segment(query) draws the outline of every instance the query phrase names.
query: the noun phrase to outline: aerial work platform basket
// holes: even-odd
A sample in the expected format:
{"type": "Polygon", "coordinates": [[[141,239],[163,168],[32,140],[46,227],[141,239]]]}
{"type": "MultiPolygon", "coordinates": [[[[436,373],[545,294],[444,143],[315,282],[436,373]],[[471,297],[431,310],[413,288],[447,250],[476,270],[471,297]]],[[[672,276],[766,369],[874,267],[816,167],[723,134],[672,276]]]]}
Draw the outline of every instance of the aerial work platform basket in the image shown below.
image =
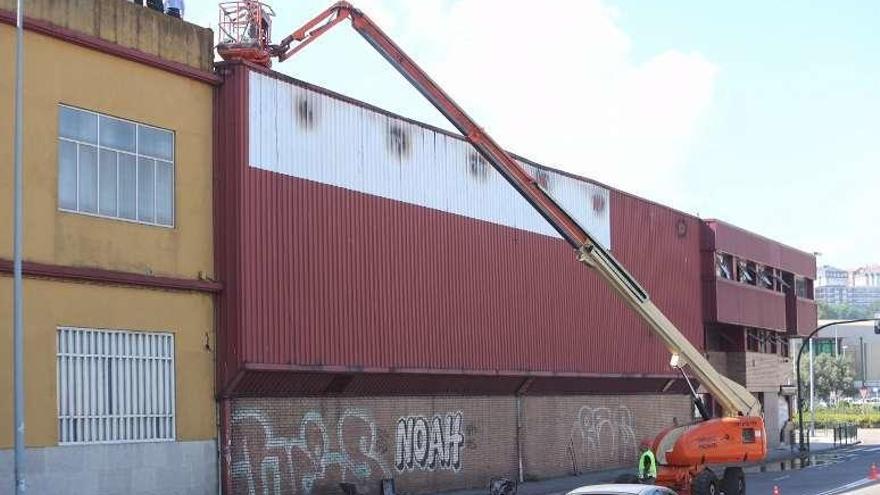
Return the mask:
{"type": "Polygon", "coordinates": [[[249,0],[223,2],[219,3],[219,37],[217,47],[218,54],[225,60],[244,60],[263,65],[267,67],[271,66],[271,19],[275,14],[270,5],[257,1],[249,0]]]}

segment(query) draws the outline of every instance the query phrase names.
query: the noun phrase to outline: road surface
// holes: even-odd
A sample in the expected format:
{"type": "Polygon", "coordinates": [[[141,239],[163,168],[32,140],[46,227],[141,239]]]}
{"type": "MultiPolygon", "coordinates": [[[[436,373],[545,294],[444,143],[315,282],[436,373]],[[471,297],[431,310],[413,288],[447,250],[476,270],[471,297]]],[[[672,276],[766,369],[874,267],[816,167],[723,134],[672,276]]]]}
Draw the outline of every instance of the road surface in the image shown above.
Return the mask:
{"type": "Polygon", "coordinates": [[[875,462],[880,469],[880,444],[864,444],[839,450],[815,454],[802,462],[800,459],[772,463],[759,467],[748,468],[746,477],[749,495],[772,495],[774,486],[778,486],[780,495],[836,495],[841,494],[880,495],[880,481],[871,482],[867,479],[871,464],[875,462]]]}

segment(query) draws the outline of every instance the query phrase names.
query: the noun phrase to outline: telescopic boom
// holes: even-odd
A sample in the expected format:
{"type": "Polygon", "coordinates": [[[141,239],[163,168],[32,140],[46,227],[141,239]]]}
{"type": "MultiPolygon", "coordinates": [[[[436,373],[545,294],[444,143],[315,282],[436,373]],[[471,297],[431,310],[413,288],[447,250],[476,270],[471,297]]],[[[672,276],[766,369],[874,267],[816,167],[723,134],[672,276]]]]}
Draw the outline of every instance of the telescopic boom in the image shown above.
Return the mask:
{"type": "Polygon", "coordinates": [[[314,18],[278,44],[270,47],[270,54],[282,62],[295,54],[340,22],[350,18],[355,30],[371,45],[454,125],[468,141],[550,224],[576,251],[578,261],[595,270],[648,325],[661,340],[672,355],[671,366],[681,369],[688,364],[692,373],[720,404],[726,416],[761,416],[760,402],[744,387],[720,374],[701,353],[652,302],[645,290],[606,249],[559,204],[442,89],[365,14],[346,2],[338,2],[314,18]]]}

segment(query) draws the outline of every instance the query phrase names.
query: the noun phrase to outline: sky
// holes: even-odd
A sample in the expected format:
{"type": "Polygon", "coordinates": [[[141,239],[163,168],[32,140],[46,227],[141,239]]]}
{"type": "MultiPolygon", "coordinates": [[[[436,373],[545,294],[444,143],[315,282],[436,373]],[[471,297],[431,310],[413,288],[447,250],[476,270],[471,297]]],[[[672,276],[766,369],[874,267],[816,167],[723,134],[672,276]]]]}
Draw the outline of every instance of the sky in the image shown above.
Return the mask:
{"type": "MultiPolygon", "coordinates": [[[[819,256],[818,263],[850,268],[880,261],[880,31],[880,2],[739,1],[735,2],[616,0],[546,0],[539,2],[500,0],[353,0],[354,4],[370,16],[505,148],[540,163],[579,174],[702,217],[721,219],[819,256]]],[[[428,123],[451,129],[441,116],[348,26],[339,26],[275,70],[428,123]]],[[[281,39],[330,4],[331,0],[276,0],[273,39],[281,39]]],[[[204,26],[217,27],[216,1],[189,0],[186,19],[204,26]]]]}

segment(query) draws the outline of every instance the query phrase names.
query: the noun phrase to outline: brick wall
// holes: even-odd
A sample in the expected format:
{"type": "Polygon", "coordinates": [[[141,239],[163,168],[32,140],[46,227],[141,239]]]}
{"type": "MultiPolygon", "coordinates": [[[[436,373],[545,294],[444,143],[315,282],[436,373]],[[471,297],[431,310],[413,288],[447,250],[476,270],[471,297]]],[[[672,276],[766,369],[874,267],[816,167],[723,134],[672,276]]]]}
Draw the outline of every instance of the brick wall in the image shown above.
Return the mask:
{"type": "MultiPolygon", "coordinates": [[[[470,487],[485,487],[492,476],[517,477],[517,399],[513,397],[411,397],[403,398],[331,398],[243,399],[234,402],[232,424],[232,493],[315,493],[336,492],[339,481],[355,482],[362,491],[376,492],[380,478],[394,477],[398,490],[414,493],[470,487]]],[[[597,396],[525,397],[521,399],[521,442],[525,474],[532,479],[635,463],[638,441],[673,423],[673,416],[684,422],[691,418],[687,396],[641,396],[597,396]]]]}
{"type": "Polygon", "coordinates": [[[794,378],[791,360],[777,355],[752,352],[729,353],[721,352],[708,352],[707,355],[710,362],[718,371],[737,382],[744,385],[749,390],[753,392],[778,392],[781,385],[791,384],[794,378]]]}
{"type": "Polygon", "coordinates": [[[692,407],[688,396],[672,395],[634,395],[630,396],[586,396],[528,397],[523,399],[524,405],[523,455],[525,476],[529,478],[538,478],[564,475],[631,464],[635,466],[640,440],[654,436],[677,421],[683,423],[690,422],[692,407]]]}
{"type": "Polygon", "coordinates": [[[745,352],[740,360],[744,370],[746,381],[745,385],[750,390],[757,391],[778,392],[780,385],[792,383],[793,375],[793,368],[789,359],[773,354],[766,354],[751,352],[745,352]]]}
{"type": "MultiPolygon", "coordinates": [[[[732,354],[727,352],[711,351],[706,352],[706,356],[710,363],[718,372],[739,383],[743,383],[746,377],[732,374],[731,370],[728,367],[728,354],[732,354]]],[[[741,375],[742,370],[738,370],[741,375]]]]}

